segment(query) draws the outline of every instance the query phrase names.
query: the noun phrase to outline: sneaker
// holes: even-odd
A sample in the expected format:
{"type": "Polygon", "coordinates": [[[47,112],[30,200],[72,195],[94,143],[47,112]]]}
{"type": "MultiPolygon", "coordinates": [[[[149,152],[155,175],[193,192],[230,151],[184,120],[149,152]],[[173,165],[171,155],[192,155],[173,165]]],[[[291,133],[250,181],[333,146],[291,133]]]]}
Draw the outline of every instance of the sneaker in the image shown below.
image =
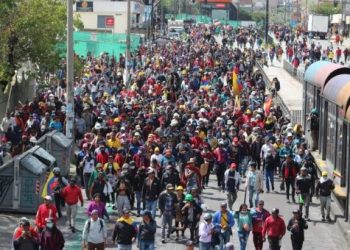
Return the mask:
{"type": "Polygon", "coordinates": [[[161,242],[164,244],[166,243],[165,239],[163,238],[161,242]]]}
{"type": "Polygon", "coordinates": [[[75,233],[76,231],[76,230],[73,226],[71,229],[72,233],[75,233]]]}
{"type": "Polygon", "coordinates": [[[325,218],[326,217],[322,216],[322,222],[325,222],[325,218]]]}
{"type": "Polygon", "coordinates": [[[331,222],[331,220],[330,216],[327,216],[326,220],[327,218],[327,222],[331,222]]]}

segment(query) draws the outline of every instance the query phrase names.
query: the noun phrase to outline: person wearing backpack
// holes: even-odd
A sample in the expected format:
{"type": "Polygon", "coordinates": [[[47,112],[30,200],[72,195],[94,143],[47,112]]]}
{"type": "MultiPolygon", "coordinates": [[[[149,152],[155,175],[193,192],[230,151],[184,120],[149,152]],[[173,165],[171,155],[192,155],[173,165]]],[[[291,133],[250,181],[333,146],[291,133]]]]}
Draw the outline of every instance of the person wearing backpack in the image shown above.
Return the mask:
{"type": "Polygon", "coordinates": [[[86,221],[84,226],[82,238],[83,242],[83,249],[94,250],[104,250],[107,238],[107,230],[104,222],[103,219],[99,218],[98,215],[98,210],[94,209],[91,213],[91,218],[90,218],[86,221]]]}

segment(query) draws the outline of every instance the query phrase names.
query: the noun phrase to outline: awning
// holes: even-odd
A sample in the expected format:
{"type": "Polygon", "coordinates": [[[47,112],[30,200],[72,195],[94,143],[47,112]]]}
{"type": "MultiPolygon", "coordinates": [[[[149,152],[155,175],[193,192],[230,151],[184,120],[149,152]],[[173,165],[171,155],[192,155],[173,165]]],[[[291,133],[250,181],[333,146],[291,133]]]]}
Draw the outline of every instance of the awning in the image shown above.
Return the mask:
{"type": "Polygon", "coordinates": [[[341,105],[337,102],[337,98],[340,92],[345,85],[350,84],[350,75],[346,74],[340,74],[342,75],[338,75],[329,80],[329,82],[325,85],[322,93],[325,98],[330,101],[336,103],[340,106],[341,105]]]}
{"type": "Polygon", "coordinates": [[[310,65],[306,71],[304,76],[304,80],[309,83],[319,87],[323,89],[329,80],[338,75],[343,74],[350,74],[350,68],[342,66],[343,65],[336,64],[329,62],[323,61],[319,61],[310,65]]]}
{"type": "Polygon", "coordinates": [[[343,110],[346,111],[350,103],[350,82],[346,83],[341,89],[339,89],[337,97],[337,104],[342,107],[343,110]]]}

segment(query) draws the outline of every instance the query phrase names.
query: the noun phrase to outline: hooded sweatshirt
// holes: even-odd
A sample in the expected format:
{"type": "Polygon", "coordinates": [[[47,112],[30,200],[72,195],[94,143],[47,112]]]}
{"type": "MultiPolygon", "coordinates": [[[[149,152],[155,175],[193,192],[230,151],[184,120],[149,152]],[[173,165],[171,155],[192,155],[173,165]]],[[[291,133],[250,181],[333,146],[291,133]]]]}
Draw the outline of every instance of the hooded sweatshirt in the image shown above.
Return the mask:
{"type": "Polygon", "coordinates": [[[333,181],[327,177],[324,177],[322,176],[316,187],[316,195],[325,196],[330,196],[331,192],[335,187],[333,181]]]}
{"type": "Polygon", "coordinates": [[[133,220],[131,217],[127,218],[122,217],[118,219],[114,229],[113,236],[112,238],[114,242],[116,239],[118,244],[126,245],[130,245],[132,244],[132,240],[135,236],[136,238],[136,231],[133,225],[132,226],[133,220]]]}

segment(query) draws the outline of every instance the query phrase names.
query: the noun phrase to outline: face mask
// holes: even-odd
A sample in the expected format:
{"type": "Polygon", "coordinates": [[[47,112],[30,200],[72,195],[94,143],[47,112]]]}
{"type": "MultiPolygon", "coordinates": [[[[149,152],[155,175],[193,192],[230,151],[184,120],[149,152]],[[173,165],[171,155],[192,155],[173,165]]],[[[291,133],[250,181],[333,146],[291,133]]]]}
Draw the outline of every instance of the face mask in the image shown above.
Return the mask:
{"type": "Polygon", "coordinates": [[[241,211],[242,214],[247,214],[247,211],[241,211]]]}
{"type": "Polygon", "coordinates": [[[51,229],[53,227],[53,223],[50,222],[46,224],[46,227],[51,229]]]}

